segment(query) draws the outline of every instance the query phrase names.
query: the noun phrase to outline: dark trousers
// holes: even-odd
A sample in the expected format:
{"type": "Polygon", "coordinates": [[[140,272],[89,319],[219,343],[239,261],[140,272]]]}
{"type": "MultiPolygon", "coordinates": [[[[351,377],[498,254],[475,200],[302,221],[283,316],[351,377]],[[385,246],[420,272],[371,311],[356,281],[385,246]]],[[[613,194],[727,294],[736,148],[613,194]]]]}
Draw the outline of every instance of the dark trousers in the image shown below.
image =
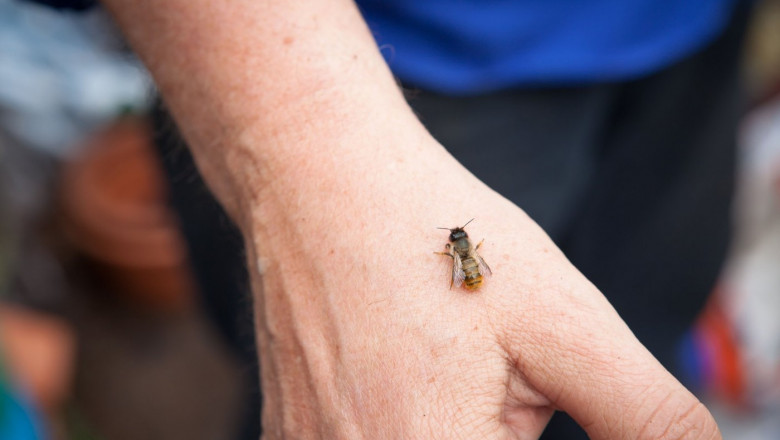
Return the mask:
{"type": "MultiPolygon", "coordinates": [[[[738,11],[731,25],[716,41],[689,57],[657,73],[627,82],[553,88],[520,89],[475,97],[448,97],[411,89],[409,101],[433,135],[479,178],[522,208],[544,228],[572,261],[606,296],[644,345],[674,373],[676,344],[697,315],[716,281],[729,241],[731,199],[734,173],[735,135],[740,106],[738,65],[746,11],[738,11]]],[[[240,237],[200,182],[188,153],[167,135],[172,132],[162,113],[157,113],[159,144],[170,179],[173,204],[181,216],[204,300],[215,322],[246,363],[248,378],[257,377],[249,296],[240,237]]],[[[541,438],[552,439],[585,438],[584,432],[558,414],[541,438]]],[[[259,422],[259,395],[250,394],[247,429],[242,438],[257,438],[259,422]]]]}

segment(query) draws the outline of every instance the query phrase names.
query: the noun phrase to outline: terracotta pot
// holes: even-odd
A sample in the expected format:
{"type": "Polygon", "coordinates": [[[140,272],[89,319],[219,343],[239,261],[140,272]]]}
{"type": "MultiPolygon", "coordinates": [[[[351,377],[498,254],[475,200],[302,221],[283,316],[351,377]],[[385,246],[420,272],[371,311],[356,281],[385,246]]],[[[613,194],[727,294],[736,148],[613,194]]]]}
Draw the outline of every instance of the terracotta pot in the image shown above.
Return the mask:
{"type": "Polygon", "coordinates": [[[141,120],[131,119],[122,121],[95,136],[79,158],[67,164],[63,174],[62,196],[66,234],[75,247],[95,262],[112,289],[119,291],[141,306],[166,311],[180,310],[190,304],[194,285],[187,262],[185,247],[174,216],[167,206],[164,180],[161,167],[151,145],[150,127],[141,120]]]}

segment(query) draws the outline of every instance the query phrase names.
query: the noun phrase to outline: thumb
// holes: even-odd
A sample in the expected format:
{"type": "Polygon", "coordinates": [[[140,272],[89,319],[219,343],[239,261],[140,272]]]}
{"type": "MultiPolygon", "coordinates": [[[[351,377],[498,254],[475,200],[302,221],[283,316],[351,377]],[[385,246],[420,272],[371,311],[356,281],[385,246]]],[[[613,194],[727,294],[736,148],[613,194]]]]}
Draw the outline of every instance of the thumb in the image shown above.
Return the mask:
{"type": "Polygon", "coordinates": [[[536,313],[527,313],[510,327],[505,346],[514,365],[529,384],[545,396],[555,407],[568,413],[595,439],[722,439],[716,424],[708,410],[663,367],[635,337],[604,297],[586,280],[586,288],[545,292],[542,304],[533,304],[536,313]]]}

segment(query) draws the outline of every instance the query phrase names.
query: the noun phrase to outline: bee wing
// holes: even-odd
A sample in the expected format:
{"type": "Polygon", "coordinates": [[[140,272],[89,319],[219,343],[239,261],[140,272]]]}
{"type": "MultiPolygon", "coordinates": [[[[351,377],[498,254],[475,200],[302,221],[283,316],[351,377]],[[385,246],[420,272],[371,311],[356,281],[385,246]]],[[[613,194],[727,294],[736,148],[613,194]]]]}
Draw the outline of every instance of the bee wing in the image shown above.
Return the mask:
{"type": "Polygon", "coordinates": [[[483,258],[479,255],[477,251],[475,249],[474,253],[480,272],[483,276],[488,277],[492,275],[492,271],[483,258]]]}
{"type": "Polygon", "coordinates": [[[457,252],[453,252],[453,258],[452,277],[451,286],[460,287],[463,282],[465,278],[465,272],[463,271],[461,258],[457,252]]]}

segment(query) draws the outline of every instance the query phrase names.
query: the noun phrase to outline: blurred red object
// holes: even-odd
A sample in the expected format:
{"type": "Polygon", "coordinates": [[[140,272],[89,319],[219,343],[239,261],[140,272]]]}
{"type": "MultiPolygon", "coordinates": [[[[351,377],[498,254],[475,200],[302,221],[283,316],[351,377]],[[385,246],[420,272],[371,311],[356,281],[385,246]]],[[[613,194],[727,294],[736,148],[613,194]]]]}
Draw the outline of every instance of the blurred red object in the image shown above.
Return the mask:
{"type": "Polygon", "coordinates": [[[0,344],[4,353],[4,359],[15,382],[19,383],[25,391],[29,392],[36,405],[48,414],[53,414],[63,405],[69,395],[72,381],[75,352],[75,339],[72,329],[65,321],[42,313],[15,306],[3,304],[0,308],[0,344]]]}
{"type": "Polygon", "coordinates": [[[744,366],[745,360],[741,352],[734,326],[720,301],[722,292],[717,290],[698,320],[697,327],[700,338],[706,346],[710,360],[707,367],[710,371],[706,376],[710,378],[710,383],[706,386],[716,397],[737,407],[743,407],[747,405],[746,398],[746,374],[744,366]]]}
{"type": "Polygon", "coordinates": [[[162,170],[151,144],[151,132],[147,123],[140,119],[125,119],[96,135],[85,149],[81,156],[67,164],[63,173],[62,197],[65,233],[76,249],[93,261],[110,288],[124,295],[137,305],[155,311],[173,312],[185,309],[192,303],[194,285],[186,257],[185,245],[179,231],[176,219],[166,204],[166,193],[162,170]]]}

